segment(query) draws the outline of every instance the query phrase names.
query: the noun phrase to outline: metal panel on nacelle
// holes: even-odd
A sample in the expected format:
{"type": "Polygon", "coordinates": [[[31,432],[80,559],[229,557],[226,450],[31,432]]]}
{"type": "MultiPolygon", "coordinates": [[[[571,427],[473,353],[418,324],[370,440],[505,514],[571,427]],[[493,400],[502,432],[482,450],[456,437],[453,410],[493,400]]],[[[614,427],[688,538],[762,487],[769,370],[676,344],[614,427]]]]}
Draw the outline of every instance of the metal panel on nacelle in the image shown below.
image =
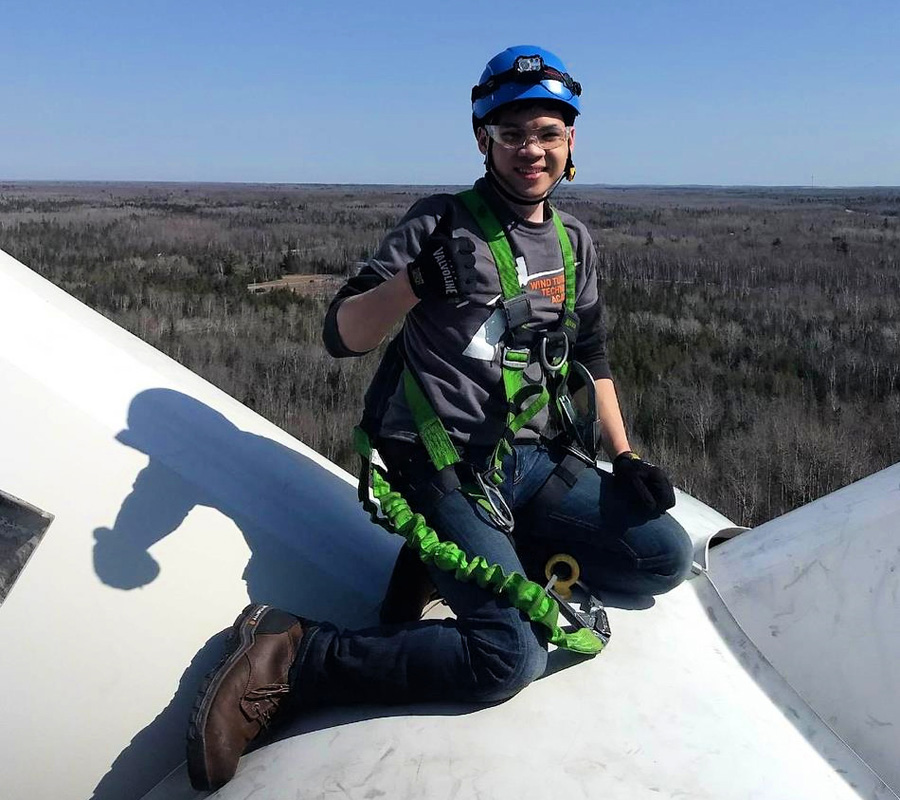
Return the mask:
{"type": "MultiPolygon", "coordinates": [[[[0,253],[0,419],[3,430],[0,488],[56,516],[0,611],[0,680],[17,695],[4,705],[0,758],[4,797],[45,800],[136,798],[176,768],[148,797],[159,800],[195,797],[181,768],[187,712],[202,674],[222,652],[220,632],[250,598],[353,626],[372,623],[399,541],[371,525],[358,507],[349,476],[223,393],[0,253]]],[[[504,798],[553,791],[576,797],[849,799],[896,797],[779,677],[737,626],[704,574],[642,610],[610,609],[615,634],[611,646],[596,659],[566,667],[566,653],[550,654],[556,670],[507,703],[485,708],[336,709],[302,718],[278,740],[244,757],[234,780],[218,793],[221,798],[478,796],[504,798]]],[[[681,494],[674,515],[700,540],[726,519],[681,494]]]]}

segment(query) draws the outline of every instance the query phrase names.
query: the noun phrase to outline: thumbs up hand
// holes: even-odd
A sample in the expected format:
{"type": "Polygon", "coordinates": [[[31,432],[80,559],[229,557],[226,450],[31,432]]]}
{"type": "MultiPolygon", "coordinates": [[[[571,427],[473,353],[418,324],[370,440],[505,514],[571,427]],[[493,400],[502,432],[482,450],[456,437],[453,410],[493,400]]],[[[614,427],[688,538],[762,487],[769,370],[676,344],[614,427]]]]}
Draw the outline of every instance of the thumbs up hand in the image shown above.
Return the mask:
{"type": "Polygon", "coordinates": [[[420,253],[406,268],[413,291],[420,300],[429,299],[451,301],[459,301],[474,287],[476,280],[474,244],[469,237],[453,237],[449,216],[445,214],[434,231],[426,240],[420,253]]]}

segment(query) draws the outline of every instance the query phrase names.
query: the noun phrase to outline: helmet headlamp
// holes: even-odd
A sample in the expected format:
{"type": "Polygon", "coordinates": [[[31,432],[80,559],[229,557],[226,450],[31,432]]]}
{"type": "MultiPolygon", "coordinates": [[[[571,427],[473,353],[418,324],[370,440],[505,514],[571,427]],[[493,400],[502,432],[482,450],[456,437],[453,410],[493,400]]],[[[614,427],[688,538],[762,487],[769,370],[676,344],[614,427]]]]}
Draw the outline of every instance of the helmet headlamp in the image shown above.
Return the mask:
{"type": "Polygon", "coordinates": [[[515,64],[515,69],[518,73],[533,72],[538,72],[544,68],[544,63],[542,58],[537,55],[532,56],[521,56],[516,59],[515,64]]]}

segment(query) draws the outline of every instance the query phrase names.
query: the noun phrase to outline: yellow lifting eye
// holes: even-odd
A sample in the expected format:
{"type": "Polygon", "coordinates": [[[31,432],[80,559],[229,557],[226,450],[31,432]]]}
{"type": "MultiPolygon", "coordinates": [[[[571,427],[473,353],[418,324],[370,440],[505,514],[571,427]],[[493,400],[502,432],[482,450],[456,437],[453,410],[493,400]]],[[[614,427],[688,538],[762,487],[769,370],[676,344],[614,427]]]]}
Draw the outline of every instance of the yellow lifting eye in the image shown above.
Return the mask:
{"type": "Polygon", "coordinates": [[[547,586],[552,586],[562,599],[570,599],[572,592],[570,588],[578,582],[580,575],[580,570],[577,560],[570,555],[564,553],[560,553],[549,557],[545,567],[545,577],[552,582],[547,586]]]}

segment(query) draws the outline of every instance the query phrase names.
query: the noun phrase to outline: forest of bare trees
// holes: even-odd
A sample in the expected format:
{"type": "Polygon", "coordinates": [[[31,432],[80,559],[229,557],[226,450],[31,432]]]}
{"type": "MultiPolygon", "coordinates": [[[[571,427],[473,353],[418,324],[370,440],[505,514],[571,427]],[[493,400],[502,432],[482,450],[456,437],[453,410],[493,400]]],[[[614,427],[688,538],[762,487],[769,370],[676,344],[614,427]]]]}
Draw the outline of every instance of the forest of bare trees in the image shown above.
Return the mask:
{"type": "MultiPolygon", "coordinates": [[[[586,222],[597,248],[608,315],[611,360],[635,447],[670,471],[678,485],[741,524],[754,525],[900,460],[900,190],[613,188],[586,188],[561,191],[557,204],[586,222]]],[[[337,362],[325,353],[319,334],[328,298],[280,291],[253,296],[246,285],[292,272],[348,275],[413,201],[435,187],[378,187],[46,183],[0,185],[0,247],[88,304],[195,371],[352,472],[356,466],[349,439],[377,355],[337,362]]]]}

